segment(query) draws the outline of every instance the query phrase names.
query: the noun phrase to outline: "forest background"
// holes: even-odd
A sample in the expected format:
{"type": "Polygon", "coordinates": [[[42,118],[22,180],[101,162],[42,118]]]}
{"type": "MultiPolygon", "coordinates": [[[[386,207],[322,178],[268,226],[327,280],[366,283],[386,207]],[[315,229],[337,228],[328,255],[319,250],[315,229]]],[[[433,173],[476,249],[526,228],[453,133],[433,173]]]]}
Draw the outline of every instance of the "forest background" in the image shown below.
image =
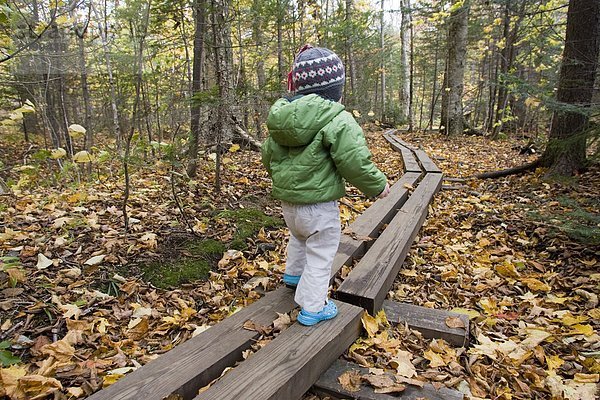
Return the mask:
{"type": "MultiPolygon", "coordinates": [[[[402,169],[373,133],[397,127],[430,152],[447,172],[462,180],[489,169],[516,167],[531,172],[531,181],[506,180],[506,202],[521,203],[526,191],[541,192],[558,213],[539,217],[513,240],[559,231],[558,249],[571,248],[571,253],[555,256],[577,279],[570,289],[553,295],[552,305],[563,305],[571,294],[597,317],[597,275],[588,270],[597,267],[598,202],[593,183],[597,182],[598,96],[598,5],[592,0],[359,1],[355,0],[216,0],[40,1],[1,0],[0,5],[0,214],[0,276],[3,291],[0,300],[0,353],[5,375],[30,377],[5,395],[15,398],[58,392],[74,397],[89,395],[103,384],[95,373],[114,372],[104,384],[187,338],[253,300],[277,284],[284,264],[284,231],[277,206],[268,198],[269,180],[255,152],[267,133],[265,123],[269,105],[286,94],[286,79],[296,51],[305,43],[332,48],[347,66],[343,104],[366,129],[376,161],[393,181],[402,169]],[[596,19],[595,30],[583,32],[589,52],[575,91],[582,98],[560,99],[569,9],[584,27],[588,16],[596,19]],[[126,349],[100,338],[104,332],[133,340],[136,345],[126,349]],[[547,184],[540,179],[552,172],[577,177],[547,184]],[[84,343],[68,336],[73,331],[90,331],[84,343]],[[69,358],[48,346],[68,343],[69,358]],[[98,357],[102,362],[80,365],[73,360],[98,357]],[[559,115],[577,116],[559,124],[559,115]],[[572,266],[560,257],[577,259],[572,266]]],[[[552,371],[560,363],[564,373],[534,380],[533,394],[519,386],[522,398],[570,395],[571,389],[598,379],[596,325],[584,325],[587,320],[574,309],[564,328],[586,335],[584,362],[560,347],[539,362],[552,371]],[[552,357],[564,357],[564,365],[552,357]]],[[[516,387],[509,367],[496,374],[506,380],[486,386],[491,376],[467,381],[469,394],[503,396],[516,387]]],[[[371,202],[352,190],[340,207],[345,224],[371,202]]],[[[526,266],[542,273],[536,260],[522,263],[518,260],[498,273],[505,279],[516,279],[526,266]]],[[[484,299],[473,308],[514,322],[513,313],[484,299]]],[[[491,199],[476,182],[458,191],[473,204],[491,199]]],[[[550,292],[541,282],[528,280],[523,290],[550,292]]],[[[457,221],[461,229],[474,229],[476,222],[457,221]]],[[[405,300],[416,293],[401,285],[405,300]]],[[[435,301],[439,307],[465,306],[468,301],[461,305],[435,301]]],[[[493,330],[489,317],[477,321],[493,330]]],[[[545,375],[534,368],[531,376],[545,375]]],[[[461,208],[460,215],[475,215],[461,208]]]]}

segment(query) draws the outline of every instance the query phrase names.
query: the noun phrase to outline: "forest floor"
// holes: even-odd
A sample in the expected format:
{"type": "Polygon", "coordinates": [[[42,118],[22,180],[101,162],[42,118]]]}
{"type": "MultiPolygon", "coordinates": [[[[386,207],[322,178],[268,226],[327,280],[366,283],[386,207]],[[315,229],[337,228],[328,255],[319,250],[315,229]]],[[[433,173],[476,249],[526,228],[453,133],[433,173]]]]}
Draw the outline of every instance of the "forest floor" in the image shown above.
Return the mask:
{"type": "MultiPolygon", "coordinates": [[[[224,160],[221,192],[214,191],[214,163],[208,154],[202,159],[198,178],[190,181],[172,173],[173,161],[157,155],[136,160],[129,203],[130,233],[124,234],[122,209],[123,187],[119,165],[110,160],[96,163],[88,182],[76,167],[59,169],[40,152],[20,141],[0,141],[0,159],[5,163],[1,178],[13,184],[13,194],[0,197],[0,363],[0,396],[16,399],[31,399],[53,394],[56,399],[83,398],[212,325],[279,285],[284,267],[287,232],[282,224],[279,204],[269,199],[270,182],[257,154],[232,148],[224,160]]],[[[387,325],[384,315],[362,319],[368,330],[343,357],[372,368],[369,375],[340,377],[349,391],[356,385],[373,385],[382,391],[399,392],[402,384],[428,382],[457,389],[474,398],[505,399],[594,399],[600,374],[600,311],[598,307],[600,252],[600,169],[596,164],[586,173],[566,181],[543,180],[543,171],[493,180],[472,179],[475,173],[520,165],[536,156],[518,155],[525,141],[514,139],[493,142],[481,137],[445,138],[433,133],[402,135],[403,139],[426,150],[448,177],[465,179],[451,182],[435,197],[428,216],[389,294],[390,299],[469,314],[472,324],[472,341],[467,348],[455,348],[442,341],[423,339],[417,332],[387,325]],[[395,381],[377,380],[382,370],[394,372],[395,381]]],[[[375,161],[393,182],[401,176],[401,158],[391,150],[375,126],[366,130],[375,161]]],[[[343,224],[348,224],[371,203],[353,188],[340,203],[343,224]]],[[[256,344],[255,350],[273,337],[272,333],[256,344]]]]}

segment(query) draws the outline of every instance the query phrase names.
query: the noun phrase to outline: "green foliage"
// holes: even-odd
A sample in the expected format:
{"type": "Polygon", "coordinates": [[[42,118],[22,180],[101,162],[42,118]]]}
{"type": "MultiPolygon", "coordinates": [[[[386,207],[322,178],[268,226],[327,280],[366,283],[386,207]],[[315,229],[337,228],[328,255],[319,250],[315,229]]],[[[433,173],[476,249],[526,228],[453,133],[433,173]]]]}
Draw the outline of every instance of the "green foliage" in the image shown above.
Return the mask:
{"type": "Polygon", "coordinates": [[[600,213],[596,210],[600,210],[600,199],[594,199],[580,200],[565,196],[557,197],[557,200],[563,209],[559,211],[543,214],[539,212],[529,212],[532,218],[546,222],[552,227],[554,234],[562,233],[566,235],[571,239],[585,245],[592,246],[596,246],[600,245],[600,213]]]}
{"type": "Polygon", "coordinates": [[[3,367],[7,367],[13,364],[21,363],[21,359],[18,357],[13,355],[9,349],[11,344],[9,341],[2,341],[0,344],[0,363],[3,367]]]}
{"type": "Polygon", "coordinates": [[[217,218],[225,218],[233,220],[237,228],[233,241],[229,244],[229,248],[243,250],[247,248],[246,239],[255,235],[259,232],[261,228],[274,227],[278,227],[283,225],[283,221],[279,218],[268,216],[261,211],[262,210],[247,208],[249,209],[226,210],[218,214],[217,218]]]}

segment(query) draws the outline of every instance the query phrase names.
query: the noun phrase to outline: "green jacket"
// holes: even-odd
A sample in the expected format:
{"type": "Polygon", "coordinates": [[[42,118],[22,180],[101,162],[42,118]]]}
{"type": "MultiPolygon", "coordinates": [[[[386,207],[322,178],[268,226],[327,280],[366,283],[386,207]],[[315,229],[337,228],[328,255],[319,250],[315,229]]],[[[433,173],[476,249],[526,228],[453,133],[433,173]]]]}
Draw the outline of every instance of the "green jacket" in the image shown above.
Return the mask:
{"type": "Polygon", "coordinates": [[[311,204],[339,199],[345,195],[345,179],[368,196],[376,196],[382,192],[387,181],[386,177],[373,163],[361,128],[342,104],[325,99],[315,94],[311,94],[298,98],[277,100],[271,108],[267,121],[269,136],[262,146],[262,160],[273,181],[272,195],[278,199],[292,203],[303,204],[311,204]]]}

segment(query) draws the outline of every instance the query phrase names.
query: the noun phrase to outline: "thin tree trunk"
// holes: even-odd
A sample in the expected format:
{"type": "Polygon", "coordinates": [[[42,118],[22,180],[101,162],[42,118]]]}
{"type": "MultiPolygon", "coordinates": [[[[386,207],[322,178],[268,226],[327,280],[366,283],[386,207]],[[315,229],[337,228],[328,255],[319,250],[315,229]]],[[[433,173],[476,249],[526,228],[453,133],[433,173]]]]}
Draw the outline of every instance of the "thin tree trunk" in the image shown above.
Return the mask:
{"type": "MultiPolygon", "coordinates": [[[[127,205],[131,189],[130,186],[129,161],[131,147],[131,143],[135,130],[135,122],[139,120],[139,105],[141,98],[141,91],[143,75],[143,59],[144,45],[148,27],[151,5],[151,0],[148,0],[145,11],[144,20],[141,27],[141,32],[139,32],[139,43],[135,46],[136,56],[136,65],[134,65],[134,73],[136,77],[135,84],[135,95],[131,119],[132,123],[125,144],[125,151],[123,160],[125,184],[122,207],[122,212],[124,220],[125,231],[129,232],[129,221],[127,209],[127,205]]],[[[132,38],[135,38],[135,32],[133,28],[133,24],[130,20],[132,38]]]]}
{"type": "MultiPolygon", "coordinates": [[[[206,24],[207,0],[195,0],[194,4],[195,26],[194,43],[193,54],[194,52],[192,79],[192,97],[202,90],[203,68],[205,60],[205,55],[204,40],[206,32],[206,24]]],[[[198,147],[201,134],[200,122],[201,110],[201,105],[192,100],[191,108],[190,135],[190,142],[188,152],[188,157],[187,174],[191,177],[195,177],[197,170],[197,163],[198,147]]]]}
{"type": "Polygon", "coordinates": [[[437,93],[437,85],[438,77],[437,79],[438,71],[439,51],[437,41],[436,42],[434,57],[433,80],[432,78],[433,84],[431,98],[430,106],[429,121],[427,127],[428,131],[429,130],[433,129],[434,115],[437,96],[436,91],[437,93]]]}
{"type": "Polygon", "coordinates": [[[401,46],[400,69],[400,77],[401,81],[400,88],[400,105],[403,116],[411,126],[410,93],[409,62],[410,32],[410,16],[409,12],[410,2],[409,0],[401,0],[401,10],[402,14],[401,21],[401,46]]]}
{"type": "Polygon", "coordinates": [[[106,19],[104,22],[104,29],[102,25],[102,19],[95,7],[93,7],[96,17],[104,54],[105,61],[109,83],[112,114],[113,130],[117,144],[117,150],[120,151],[122,144],[122,137],[120,123],[119,112],[117,102],[115,83],[113,76],[110,53],[108,45],[106,26],[107,27],[106,19]]]}
{"type": "Polygon", "coordinates": [[[386,115],[386,85],[385,62],[385,47],[384,24],[384,0],[381,0],[380,31],[380,38],[381,60],[380,69],[381,67],[380,77],[380,81],[381,87],[380,91],[381,99],[381,121],[385,123],[386,115]]]}

